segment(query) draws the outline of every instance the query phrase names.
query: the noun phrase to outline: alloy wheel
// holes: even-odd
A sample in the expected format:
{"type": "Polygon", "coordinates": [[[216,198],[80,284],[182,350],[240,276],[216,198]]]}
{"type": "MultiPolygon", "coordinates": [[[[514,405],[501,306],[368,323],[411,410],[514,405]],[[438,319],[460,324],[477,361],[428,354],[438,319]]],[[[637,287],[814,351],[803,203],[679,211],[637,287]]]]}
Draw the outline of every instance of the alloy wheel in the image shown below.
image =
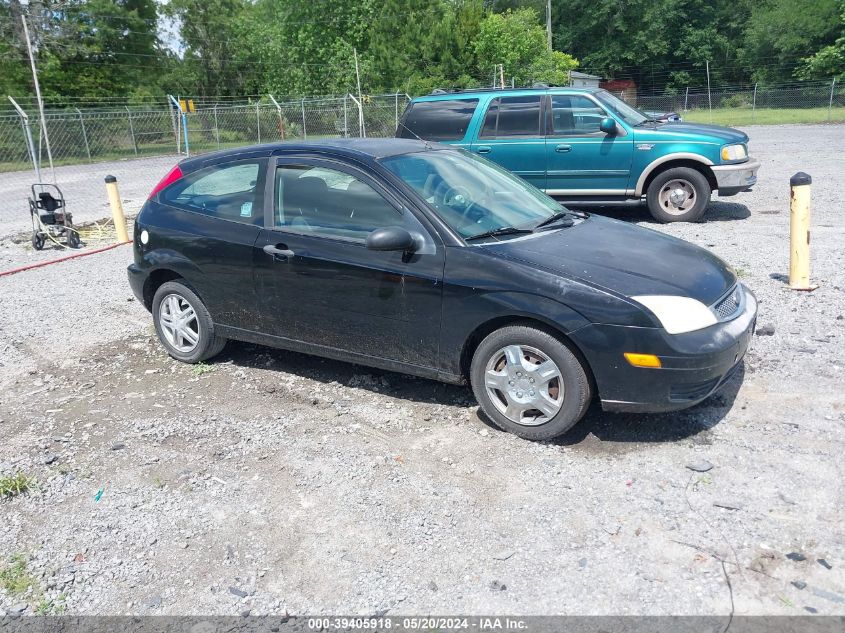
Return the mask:
{"type": "Polygon", "coordinates": [[[181,295],[171,293],[164,297],[159,306],[159,320],[162,332],[167,343],[175,350],[181,353],[189,353],[195,349],[199,341],[199,324],[196,313],[192,305],[181,295]]]}
{"type": "Polygon", "coordinates": [[[560,410],[564,399],[564,386],[561,372],[557,364],[539,349],[524,345],[508,345],[491,356],[485,368],[485,387],[492,403],[505,417],[518,424],[528,426],[537,426],[552,420],[560,410]]]}
{"type": "Polygon", "coordinates": [[[688,211],[696,202],[696,194],[695,189],[691,183],[684,179],[673,179],[664,184],[659,193],[658,197],[661,208],[668,213],[674,215],[679,215],[688,211]]]}

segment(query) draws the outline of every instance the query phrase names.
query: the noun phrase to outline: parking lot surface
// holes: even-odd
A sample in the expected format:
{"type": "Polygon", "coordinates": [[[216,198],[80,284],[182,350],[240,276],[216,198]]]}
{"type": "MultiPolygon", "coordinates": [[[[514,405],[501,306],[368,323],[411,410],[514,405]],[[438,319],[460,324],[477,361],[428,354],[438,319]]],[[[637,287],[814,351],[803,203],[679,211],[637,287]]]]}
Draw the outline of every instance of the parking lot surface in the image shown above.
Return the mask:
{"type": "MultiPolygon", "coordinates": [[[[126,281],[129,246],[0,279],[0,477],[21,472],[36,479],[29,492],[0,501],[0,568],[26,575],[20,593],[0,584],[0,614],[37,611],[89,614],[439,613],[592,614],[845,614],[845,248],[845,218],[840,189],[845,166],[845,126],[749,127],[751,153],[763,163],[754,192],[714,201],[703,224],[654,224],[644,209],[600,211],[703,245],[732,264],[760,301],[758,331],[742,369],[722,392],[689,411],[657,415],[606,414],[595,408],[570,434],[550,443],[531,443],[503,433],[480,420],[470,389],[234,342],[208,365],[188,366],[169,359],[155,339],[150,316],[133,298],[126,281]],[[807,294],[788,290],[789,176],[801,169],[813,175],[812,278],[820,288],[807,294]]],[[[0,239],[0,265],[5,268],[63,254],[52,250],[36,254],[9,239],[0,239]]],[[[104,198],[94,197],[85,213],[102,218],[104,198]]]]}

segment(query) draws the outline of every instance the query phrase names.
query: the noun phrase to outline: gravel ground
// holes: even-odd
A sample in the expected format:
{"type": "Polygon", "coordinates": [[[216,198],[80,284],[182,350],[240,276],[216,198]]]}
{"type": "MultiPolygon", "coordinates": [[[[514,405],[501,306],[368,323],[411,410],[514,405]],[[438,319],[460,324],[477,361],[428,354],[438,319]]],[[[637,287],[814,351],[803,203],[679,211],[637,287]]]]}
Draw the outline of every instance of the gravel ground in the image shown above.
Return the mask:
{"type": "MultiPolygon", "coordinates": [[[[125,160],[85,165],[60,166],[56,168],[56,179],[65,196],[68,210],[72,213],[75,224],[100,219],[110,214],[105,188],[104,177],[113,174],[117,179],[125,210],[130,213],[138,211],[152,189],[179,160],[180,156],[173,155],[133,160],[125,160]]],[[[30,188],[35,179],[32,170],[18,172],[0,173],[0,236],[32,230],[27,199],[32,195],[30,188]]],[[[42,171],[42,178],[52,181],[49,169],[42,171]]]]}
{"type": "MultiPolygon", "coordinates": [[[[213,364],[193,368],[168,359],[156,342],[148,313],[132,299],[123,271],[131,256],[129,246],[0,279],[0,476],[22,472],[37,479],[31,491],[0,503],[0,612],[104,614],[374,613],[663,614],[845,614],[845,496],[843,486],[845,387],[845,221],[837,187],[845,168],[845,126],[783,126],[751,128],[751,152],[764,163],[755,192],[713,204],[704,224],[658,226],[642,211],[607,211],[707,247],[736,266],[761,301],[757,332],[743,369],[723,392],[687,412],[661,415],[611,415],[595,409],[570,434],[552,443],[530,443],[500,432],[480,420],[469,389],[243,344],[231,344],[213,364]],[[783,281],[788,268],[788,177],[800,169],[813,175],[813,280],[821,286],[813,293],[790,292],[783,281]]],[[[2,265],[29,260],[24,245],[1,243],[2,265]]]]}

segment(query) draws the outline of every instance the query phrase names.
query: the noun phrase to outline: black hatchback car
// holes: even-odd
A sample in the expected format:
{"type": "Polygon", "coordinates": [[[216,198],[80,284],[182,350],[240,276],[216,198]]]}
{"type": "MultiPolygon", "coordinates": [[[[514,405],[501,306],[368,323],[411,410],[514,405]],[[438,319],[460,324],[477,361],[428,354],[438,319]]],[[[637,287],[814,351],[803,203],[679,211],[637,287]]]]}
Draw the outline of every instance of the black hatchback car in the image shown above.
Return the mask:
{"type": "Polygon", "coordinates": [[[728,265],[704,249],[635,225],[566,210],[543,193],[493,163],[453,147],[403,139],[362,139],[254,146],[192,158],[179,163],[154,190],[136,220],[133,263],[127,272],[134,293],[152,313],[158,336],[171,357],[193,364],[218,354],[228,339],[250,341],[454,383],[470,382],[483,412],[500,427],[529,439],[553,438],[575,425],[595,397],[606,410],[663,411],[692,406],[718,389],[740,362],[749,344],[758,305],[728,265]]]}

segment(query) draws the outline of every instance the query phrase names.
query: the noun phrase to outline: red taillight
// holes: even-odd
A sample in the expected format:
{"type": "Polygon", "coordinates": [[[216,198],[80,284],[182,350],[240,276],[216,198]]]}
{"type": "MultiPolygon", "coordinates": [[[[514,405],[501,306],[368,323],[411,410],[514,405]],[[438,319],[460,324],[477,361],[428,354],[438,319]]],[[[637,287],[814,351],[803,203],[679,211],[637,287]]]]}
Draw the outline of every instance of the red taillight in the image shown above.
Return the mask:
{"type": "Polygon", "coordinates": [[[183,176],[183,174],[178,164],[172,169],[165,176],[154,188],[149,195],[147,199],[152,199],[157,193],[178,180],[183,176]]]}

